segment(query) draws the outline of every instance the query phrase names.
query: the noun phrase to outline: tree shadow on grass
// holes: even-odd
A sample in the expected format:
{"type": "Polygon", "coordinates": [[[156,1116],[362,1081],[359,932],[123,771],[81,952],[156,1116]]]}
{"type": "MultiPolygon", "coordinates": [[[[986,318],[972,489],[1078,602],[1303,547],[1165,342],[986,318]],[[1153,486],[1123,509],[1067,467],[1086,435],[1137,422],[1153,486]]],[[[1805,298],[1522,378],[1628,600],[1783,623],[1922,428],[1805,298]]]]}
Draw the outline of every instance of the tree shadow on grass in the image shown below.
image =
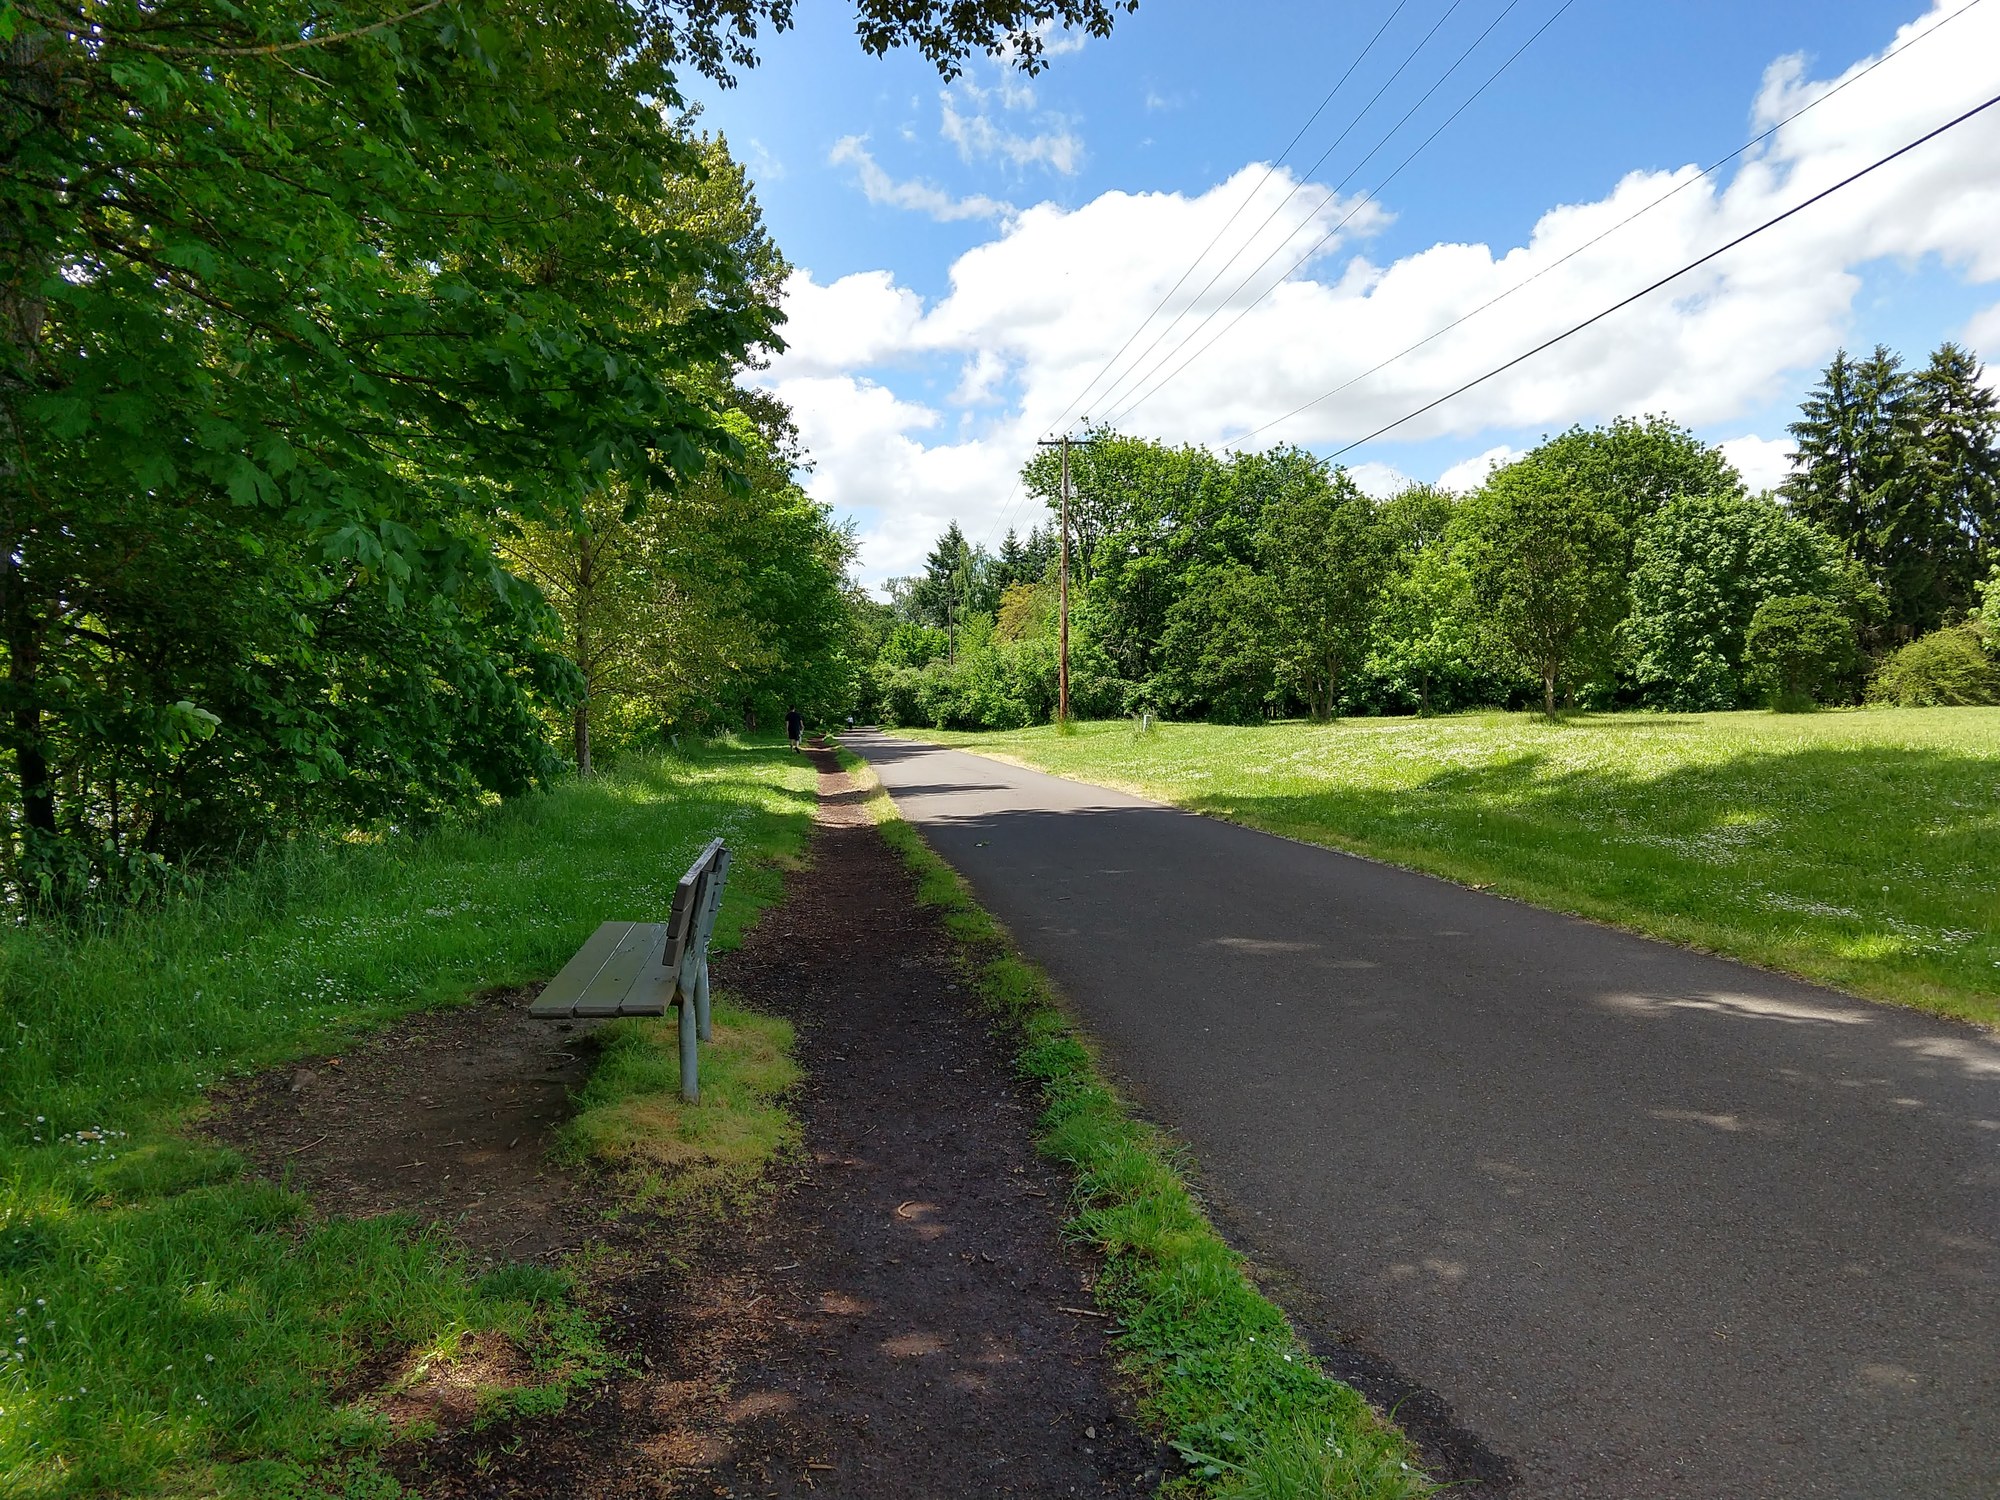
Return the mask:
{"type": "Polygon", "coordinates": [[[1510,894],[1788,967],[1825,955],[1805,972],[1870,993],[1923,1003],[1922,991],[1935,988],[1959,997],[1958,1014],[2000,1020],[2000,765],[1988,757],[1909,747],[1802,747],[1663,769],[1557,766],[1544,751],[1528,751],[1491,764],[1441,770],[1412,787],[1391,788],[1331,780],[1286,794],[1212,787],[1182,799],[1192,810],[1506,889],[1510,894]]]}

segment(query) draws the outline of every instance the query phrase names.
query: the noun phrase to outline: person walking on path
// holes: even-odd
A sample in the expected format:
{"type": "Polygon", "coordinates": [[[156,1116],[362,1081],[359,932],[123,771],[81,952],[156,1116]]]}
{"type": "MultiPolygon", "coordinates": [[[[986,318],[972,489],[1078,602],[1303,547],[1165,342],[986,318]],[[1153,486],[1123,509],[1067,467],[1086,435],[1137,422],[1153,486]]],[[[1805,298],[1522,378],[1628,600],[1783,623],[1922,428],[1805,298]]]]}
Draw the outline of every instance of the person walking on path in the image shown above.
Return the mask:
{"type": "Polygon", "coordinates": [[[789,709],[786,718],[786,725],[790,748],[794,751],[799,750],[803,731],[804,720],[801,711],[795,706],[789,709]]]}

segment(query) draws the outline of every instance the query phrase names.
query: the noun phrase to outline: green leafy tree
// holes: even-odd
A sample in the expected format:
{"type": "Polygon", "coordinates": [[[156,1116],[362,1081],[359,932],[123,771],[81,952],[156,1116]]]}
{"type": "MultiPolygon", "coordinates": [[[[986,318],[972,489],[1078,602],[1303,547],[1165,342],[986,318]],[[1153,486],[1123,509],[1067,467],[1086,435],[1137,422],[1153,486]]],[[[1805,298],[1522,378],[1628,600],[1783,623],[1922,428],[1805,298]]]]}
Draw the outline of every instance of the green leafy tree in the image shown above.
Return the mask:
{"type": "Polygon", "coordinates": [[[1478,627],[1473,615],[1470,576],[1448,542],[1456,498],[1432,485],[1413,485],[1390,499],[1382,508],[1381,518],[1391,557],[1369,664],[1370,675],[1391,694],[1407,703],[1413,697],[1419,713],[1431,712],[1434,692],[1442,682],[1462,689],[1483,675],[1478,627]]]}
{"type": "Polygon", "coordinates": [[[1686,711],[1736,708],[1752,696],[1743,674],[1747,630],[1760,604],[1773,597],[1809,595],[1836,601],[1857,589],[1835,544],[1825,534],[1764,498],[1724,494],[1680,497],[1665,504],[1640,530],[1630,585],[1633,601],[1626,642],[1634,676],[1657,706],[1686,711]]]}
{"type": "Polygon", "coordinates": [[[1745,661],[1751,683],[1763,692],[1773,706],[1785,711],[1809,708],[1852,674],[1859,655],[1853,619],[1830,600],[1814,596],[1780,596],[1764,601],[1757,609],[1746,632],[1745,661]]]}
{"type": "MultiPolygon", "coordinates": [[[[682,124],[676,64],[722,76],[753,61],[755,30],[790,25],[788,0],[639,5],[589,0],[546,14],[472,0],[416,5],[197,0],[168,7],[0,1],[0,753],[10,781],[11,875],[22,890],[61,864],[87,884],[130,860],[201,842],[232,846],[307,824],[419,814],[549,773],[542,724],[577,692],[553,614],[497,560],[495,540],[537,527],[594,533],[606,493],[649,498],[743,461],[729,426],[731,373],[777,342],[766,244],[708,190],[715,174],[682,124]]],[[[944,70],[997,45],[1032,72],[1050,21],[1102,34],[1121,7],[1093,0],[924,6],[861,0],[854,11],[863,48],[916,47],[944,70]]],[[[779,567],[770,548],[745,577],[770,650],[790,654],[760,682],[845,671],[820,629],[826,574],[779,567]]],[[[808,505],[771,510],[764,541],[783,529],[829,557],[845,544],[808,505]]]]}
{"type": "Polygon", "coordinates": [[[1554,718],[1560,690],[1570,689],[1607,659],[1613,633],[1626,608],[1623,565],[1627,534],[1617,515],[1589,491],[1573,486],[1563,469],[1531,455],[1494,472],[1481,490],[1468,497],[1453,520],[1452,542],[1465,567],[1483,630],[1541,683],[1544,712],[1554,718]]]}
{"type": "Polygon", "coordinates": [[[1161,665],[1151,684],[1153,697],[1163,710],[1180,717],[1200,716],[1227,723],[1256,723],[1278,695],[1277,623],[1271,581],[1242,563],[1224,563],[1197,575],[1171,608],[1160,651],[1161,665]]]}
{"type": "MultiPolygon", "coordinates": [[[[914,49],[948,78],[955,77],[968,57],[992,53],[1005,56],[1030,75],[1045,67],[1049,38],[1059,27],[1098,37],[1108,36],[1120,15],[1136,11],[1138,0],[858,0],[854,7],[856,33],[863,50],[878,57],[903,46],[914,49]]],[[[766,30],[780,34],[792,26],[793,0],[640,0],[650,47],[671,62],[687,62],[726,86],[734,81],[734,71],[756,65],[758,37],[766,30]]]]}
{"type": "Polygon", "coordinates": [[[1531,455],[1542,469],[1561,476],[1567,488],[1585,497],[1620,526],[1627,560],[1645,523],[1664,506],[1682,496],[1735,494],[1743,491],[1742,478],[1717,448],[1699,441],[1686,428],[1660,415],[1639,418],[1619,417],[1607,427],[1575,427],[1540,444],[1531,455]]]}
{"type": "Polygon", "coordinates": [[[1058,629],[1059,598],[1055,586],[1045,581],[1014,583],[1004,590],[996,617],[996,634],[1004,641],[1052,637],[1058,629]]]}
{"type": "Polygon", "coordinates": [[[1268,580],[1280,671],[1302,696],[1313,719],[1327,721],[1338,713],[1342,693],[1351,674],[1365,659],[1389,562],[1389,547],[1373,502],[1348,476],[1293,448],[1260,458],[1270,496],[1264,507],[1258,540],[1263,573],[1268,580]]]}
{"type": "Polygon", "coordinates": [[[700,172],[699,152],[662,114],[672,82],[630,56],[641,39],[622,6],[583,3],[557,26],[502,8],[478,20],[439,7],[388,21],[372,6],[321,7],[303,32],[296,11],[275,4],[142,10],[12,13],[2,96],[42,102],[5,113],[0,408],[9,465],[0,499],[0,642],[8,655],[4,719],[24,872],[53,845],[186,848],[188,828],[236,844],[298,821],[411,814],[516,784],[518,770],[548,765],[534,694],[567,690],[534,599],[495,563],[491,535],[510,524],[572,514],[605,483],[665,484],[731,452],[707,375],[772,340],[776,315],[735,246],[674,227],[671,178],[700,172]],[[160,710],[185,700],[215,718],[215,733],[191,754],[160,710]],[[165,753],[176,761],[135,806],[133,770],[165,753]],[[402,697],[380,680],[386,660],[405,662],[402,697]],[[354,710],[372,695],[384,724],[354,710]]]}

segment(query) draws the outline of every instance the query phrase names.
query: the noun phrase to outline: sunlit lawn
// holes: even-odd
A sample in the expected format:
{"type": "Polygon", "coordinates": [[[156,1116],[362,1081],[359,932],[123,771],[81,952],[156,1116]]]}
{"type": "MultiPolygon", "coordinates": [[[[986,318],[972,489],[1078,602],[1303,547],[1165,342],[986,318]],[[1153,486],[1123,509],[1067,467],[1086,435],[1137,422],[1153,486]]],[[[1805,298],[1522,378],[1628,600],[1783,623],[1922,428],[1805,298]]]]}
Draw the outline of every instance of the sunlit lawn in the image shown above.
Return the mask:
{"type": "Polygon", "coordinates": [[[2000,708],[1828,712],[1818,714],[1598,715],[1549,724],[1534,716],[1498,714],[1241,727],[1091,723],[1064,737],[1047,728],[991,734],[921,732],[923,737],[1006,755],[1055,773],[1121,786],[1206,813],[1396,862],[1820,980],[1850,991],[1983,1022],[2000,1024],[2000,708]]]}
{"type": "MultiPolygon", "coordinates": [[[[214,1079],[344,1044],[360,1030],[391,1017],[554,973],[601,919],[665,914],[676,879],[707,838],[724,833],[739,853],[718,935],[724,943],[779,890],[779,872],[764,859],[802,846],[813,800],[813,768],[782,749],[726,745],[634,765],[421,837],[279,854],[204,893],[87,935],[20,928],[0,941],[0,1495],[43,1499],[104,1495],[371,1496],[394,1493],[368,1463],[383,1424],[334,1393],[374,1354],[452,1349],[465,1331],[498,1330],[527,1350],[542,1384],[513,1398],[546,1407],[602,1366],[605,1351],[554,1272],[520,1266],[479,1277],[443,1232],[409,1222],[317,1220],[302,1197],[246,1178],[236,1154],[185,1139],[179,1131],[214,1079]]],[[[646,1063],[638,1032],[627,1032],[625,1074],[646,1063]]],[[[639,1087],[622,1073],[612,1094],[639,1087]]]]}

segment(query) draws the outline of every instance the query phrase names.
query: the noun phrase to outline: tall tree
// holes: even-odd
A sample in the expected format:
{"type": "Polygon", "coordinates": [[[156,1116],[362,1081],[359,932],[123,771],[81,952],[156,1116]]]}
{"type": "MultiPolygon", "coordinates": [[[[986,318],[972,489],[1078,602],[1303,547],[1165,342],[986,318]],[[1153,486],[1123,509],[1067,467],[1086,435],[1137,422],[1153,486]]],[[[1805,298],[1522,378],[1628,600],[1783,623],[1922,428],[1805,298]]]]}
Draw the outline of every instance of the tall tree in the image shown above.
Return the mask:
{"type": "Polygon", "coordinates": [[[1652,415],[1642,418],[1618,417],[1607,427],[1574,427],[1539,444],[1532,454],[1546,471],[1560,474],[1567,488],[1586,496],[1621,528],[1627,559],[1643,524],[1666,504],[1680,496],[1740,493],[1743,480],[1720,450],[1695,438],[1688,429],[1663,416],[1652,415]]]}
{"type": "Polygon", "coordinates": [[[955,656],[957,636],[972,614],[991,614],[997,609],[999,589],[994,585],[992,558],[969,542],[956,520],[951,521],[928,555],[923,573],[901,581],[900,602],[911,620],[946,631],[950,655],[955,656]]]}
{"type": "Polygon", "coordinates": [[[1453,521],[1453,542],[1466,564],[1476,607],[1497,641],[1540,680],[1545,714],[1555,717],[1559,694],[1602,663],[1625,605],[1623,565],[1626,532],[1618,517],[1592,494],[1569,483],[1565,473],[1531,455],[1493,473],[1484,487],[1466,500],[1453,521]]]}
{"type": "Polygon", "coordinates": [[[1273,474],[1259,532],[1260,557],[1270,588],[1280,666],[1304,698],[1313,719],[1326,721],[1336,717],[1346,679],[1365,657],[1389,560],[1388,544],[1372,501],[1343,470],[1332,470],[1299,450],[1285,448],[1264,457],[1273,474]]]}
{"type": "Polygon", "coordinates": [[[1927,366],[1914,377],[1913,403],[1916,411],[1915,483],[1923,489],[1941,547],[1937,579],[1948,611],[1956,613],[1975,608],[1977,586],[2000,553],[2000,403],[1977,358],[1957,344],[1947,341],[1933,353],[1927,366]]]}
{"type": "Polygon", "coordinates": [[[1798,445],[1782,492],[1796,513],[1824,527],[1881,584],[1888,603],[1888,625],[1905,635],[1927,630],[1969,602],[1971,540],[1961,529],[1948,488],[1939,485],[1966,455],[1952,450],[1962,442],[1961,418],[1977,419],[1956,379],[1955,361],[1940,369],[1930,394],[1940,403],[1935,469],[1926,444],[1925,391],[1888,348],[1879,345],[1867,360],[1855,362],[1839,351],[1789,429],[1798,445]]]}
{"type": "Polygon", "coordinates": [[[1754,695],[1744,673],[1745,637],[1752,619],[1767,598],[1808,595],[1849,606],[1870,589],[1826,534],[1763,497],[1700,495],[1673,500],[1647,522],[1640,535],[1631,581],[1633,608],[1626,632],[1634,673],[1651,701],[1662,707],[1692,711],[1746,707],[1754,695]]]}
{"type": "Polygon", "coordinates": [[[1475,676],[1481,655],[1470,603],[1470,580],[1448,542],[1457,502],[1450,493],[1429,485],[1413,485],[1388,500],[1380,516],[1391,559],[1369,670],[1398,693],[1414,688],[1418,712],[1430,712],[1434,687],[1443,679],[1475,676]]]}
{"type": "Polygon", "coordinates": [[[1160,667],[1151,685],[1160,707],[1177,716],[1202,716],[1224,724],[1257,722],[1278,693],[1278,628],[1270,579],[1241,563],[1222,563],[1203,569],[1171,607],[1160,649],[1160,667]]]}
{"type": "Polygon", "coordinates": [[[7,12],[0,286],[13,313],[0,333],[0,402],[11,441],[0,506],[0,644],[8,657],[4,722],[26,874],[55,846],[92,851],[136,828],[154,851],[184,843],[176,828],[254,840],[287,823],[419,810],[518,784],[518,770],[548,764],[533,708],[491,698],[559,687],[532,657],[548,641],[528,592],[495,564],[490,535],[502,525],[572,514],[604,483],[663,484],[731,451],[708,376],[772,340],[777,314],[731,242],[672,223],[672,180],[702,171],[696,151],[668,122],[672,80],[634,56],[642,37],[616,0],[584,0],[553,23],[504,6],[387,14],[377,5],[194,4],[7,12]],[[426,705],[398,727],[356,711],[372,695],[385,716],[400,702],[426,705]],[[215,734],[190,743],[180,703],[213,717],[215,734]],[[380,680],[384,661],[396,659],[407,693],[380,680]],[[47,108],[12,109],[16,85],[47,108]]]}

